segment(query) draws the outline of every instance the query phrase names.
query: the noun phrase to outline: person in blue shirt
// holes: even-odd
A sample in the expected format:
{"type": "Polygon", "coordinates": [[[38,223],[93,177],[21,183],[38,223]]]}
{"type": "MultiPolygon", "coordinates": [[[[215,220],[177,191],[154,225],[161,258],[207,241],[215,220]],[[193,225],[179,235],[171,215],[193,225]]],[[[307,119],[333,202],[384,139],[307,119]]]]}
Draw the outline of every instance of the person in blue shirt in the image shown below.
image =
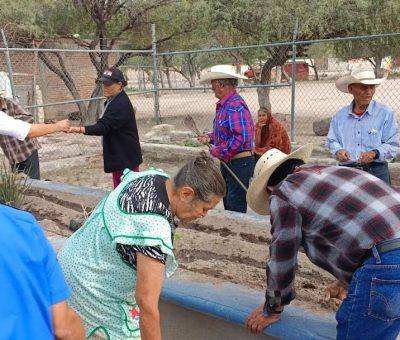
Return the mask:
{"type": "Polygon", "coordinates": [[[33,216],[26,212],[0,203],[0,333],[0,339],[24,340],[29,339],[51,340],[55,339],[70,340],[85,340],[84,328],[77,314],[69,308],[66,300],[71,294],[55,255],[42,230],[33,216]]]}
{"type": "Polygon", "coordinates": [[[327,138],[327,145],[331,153],[338,161],[340,165],[358,168],[367,171],[386,182],[391,184],[388,162],[395,158],[399,148],[398,131],[395,114],[391,108],[372,99],[376,89],[386,78],[376,78],[373,70],[360,67],[354,69],[350,76],[341,77],[336,82],[337,89],[345,93],[350,93],[353,97],[353,101],[335,114],[331,122],[327,138]]]}

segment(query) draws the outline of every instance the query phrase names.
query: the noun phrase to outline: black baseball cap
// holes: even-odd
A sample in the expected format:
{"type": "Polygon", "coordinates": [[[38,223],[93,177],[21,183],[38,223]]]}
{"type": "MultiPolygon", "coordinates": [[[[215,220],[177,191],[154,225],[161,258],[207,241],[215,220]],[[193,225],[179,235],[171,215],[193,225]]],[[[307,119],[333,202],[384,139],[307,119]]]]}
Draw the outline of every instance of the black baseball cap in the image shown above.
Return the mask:
{"type": "Polygon", "coordinates": [[[107,85],[112,85],[112,84],[120,82],[126,87],[127,83],[122,72],[122,71],[117,68],[113,68],[105,71],[104,72],[100,78],[101,82],[107,85]]]}

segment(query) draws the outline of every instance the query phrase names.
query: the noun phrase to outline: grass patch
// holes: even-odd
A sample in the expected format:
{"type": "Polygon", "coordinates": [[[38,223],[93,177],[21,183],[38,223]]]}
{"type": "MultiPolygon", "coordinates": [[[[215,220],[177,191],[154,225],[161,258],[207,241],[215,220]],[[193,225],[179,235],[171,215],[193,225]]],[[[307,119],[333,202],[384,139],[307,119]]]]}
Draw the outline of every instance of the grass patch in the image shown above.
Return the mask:
{"type": "Polygon", "coordinates": [[[185,139],[182,143],[183,146],[192,147],[199,147],[203,145],[196,140],[198,139],[191,138],[189,139],[185,139]]]}

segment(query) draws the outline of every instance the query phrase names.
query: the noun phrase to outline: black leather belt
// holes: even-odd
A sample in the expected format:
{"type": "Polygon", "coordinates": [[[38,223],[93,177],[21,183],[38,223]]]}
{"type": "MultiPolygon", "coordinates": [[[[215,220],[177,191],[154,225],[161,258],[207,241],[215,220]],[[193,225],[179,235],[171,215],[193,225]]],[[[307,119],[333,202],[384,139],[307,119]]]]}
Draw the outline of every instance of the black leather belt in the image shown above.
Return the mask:
{"type": "MultiPolygon", "coordinates": [[[[384,241],[375,245],[376,248],[379,254],[382,254],[393,250],[400,249],[400,238],[397,238],[395,239],[384,241]]],[[[365,260],[373,256],[373,252],[372,249],[368,249],[365,255],[364,260],[365,260]]]]}
{"type": "Polygon", "coordinates": [[[340,164],[338,165],[343,166],[357,169],[361,170],[366,171],[368,172],[370,169],[370,165],[368,164],[359,163],[355,162],[356,163],[340,164]]]}

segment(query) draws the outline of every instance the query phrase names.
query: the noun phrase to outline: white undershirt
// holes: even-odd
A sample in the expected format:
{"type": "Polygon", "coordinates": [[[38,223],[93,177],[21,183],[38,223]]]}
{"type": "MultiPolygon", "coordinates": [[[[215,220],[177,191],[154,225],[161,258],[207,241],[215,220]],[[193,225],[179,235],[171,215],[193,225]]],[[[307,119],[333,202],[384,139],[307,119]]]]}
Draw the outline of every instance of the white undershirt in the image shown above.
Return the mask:
{"type": "Polygon", "coordinates": [[[5,135],[12,136],[20,140],[24,140],[27,136],[30,130],[31,126],[32,125],[28,123],[21,120],[15,119],[9,116],[5,113],[2,111],[0,111],[0,134],[5,135]]]}

